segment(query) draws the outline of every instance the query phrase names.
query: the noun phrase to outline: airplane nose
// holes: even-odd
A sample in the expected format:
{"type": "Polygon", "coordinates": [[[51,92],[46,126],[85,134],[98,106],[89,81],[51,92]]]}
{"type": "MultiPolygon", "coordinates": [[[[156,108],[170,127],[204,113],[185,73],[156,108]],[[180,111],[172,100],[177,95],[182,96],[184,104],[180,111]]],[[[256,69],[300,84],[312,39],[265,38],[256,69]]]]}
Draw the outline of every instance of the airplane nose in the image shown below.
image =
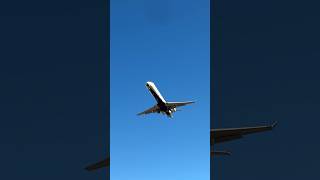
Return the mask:
{"type": "Polygon", "coordinates": [[[146,84],[147,87],[150,87],[151,82],[149,80],[146,84]]]}

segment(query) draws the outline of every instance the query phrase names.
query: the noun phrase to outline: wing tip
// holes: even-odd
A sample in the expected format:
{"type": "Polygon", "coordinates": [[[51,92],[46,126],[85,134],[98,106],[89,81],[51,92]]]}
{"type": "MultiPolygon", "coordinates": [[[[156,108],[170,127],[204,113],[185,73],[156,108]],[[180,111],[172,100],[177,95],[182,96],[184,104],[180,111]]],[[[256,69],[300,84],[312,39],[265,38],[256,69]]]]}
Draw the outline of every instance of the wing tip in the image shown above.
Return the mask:
{"type": "Polygon", "coordinates": [[[141,112],[136,115],[139,116],[146,114],[145,113],[145,112],[141,112]]]}
{"type": "Polygon", "coordinates": [[[272,129],[276,127],[278,123],[278,121],[274,121],[271,126],[272,129]]]}
{"type": "Polygon", "coordinates": [[[99,168],[95,168],[91,166],[88,166],[84,168],[85,170],[90,172],[95,170],[99,168]]]}
{"type": "Polygon", "coordinates": [[[83,168],[87,171],[92,171],[94,170],[88,167],[83,168]]]}
{"type": "Polygon", "coordinates": [[[108,158],[106,159],[101,161],[94,164],[92,164],[88,166],[87,165],[84,169],[87,171],[94,171],[98,169],[100,169],[104,167],[109,167],[110,165],[110,158],[108,158]]]}

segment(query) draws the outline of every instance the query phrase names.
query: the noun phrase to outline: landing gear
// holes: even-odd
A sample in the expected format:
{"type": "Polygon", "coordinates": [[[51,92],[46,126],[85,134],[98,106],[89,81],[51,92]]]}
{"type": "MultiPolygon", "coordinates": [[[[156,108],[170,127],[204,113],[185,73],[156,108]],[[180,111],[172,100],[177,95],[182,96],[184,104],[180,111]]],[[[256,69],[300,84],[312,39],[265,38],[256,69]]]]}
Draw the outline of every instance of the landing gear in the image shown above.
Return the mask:
{"type": "Polygon", "coordinates": [[[172,111],[170,110],[169,109],[166,113],[167,116],[171,118],[174,117],[172,115],[172,111]]]}

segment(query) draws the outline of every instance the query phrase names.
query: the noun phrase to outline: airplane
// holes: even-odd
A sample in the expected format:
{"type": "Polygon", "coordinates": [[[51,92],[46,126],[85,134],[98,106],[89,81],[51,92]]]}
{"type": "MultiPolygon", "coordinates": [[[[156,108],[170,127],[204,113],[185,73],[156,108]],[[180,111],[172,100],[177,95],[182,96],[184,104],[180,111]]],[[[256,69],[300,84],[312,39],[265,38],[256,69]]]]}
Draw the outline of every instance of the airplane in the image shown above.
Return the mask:
{"type": "Polygon", "coordinates": [[[157,102],[157,104],[150,108],[136,115],[140,115],[152,113],[160,113],[165,114],[169,117],[172,118],[173,116],[172,114],[177,111],[177,107],[183,106],[194,103],[194,101],[178,102],[167,102],[160,93],[154,83],[149,81],[149,82],[146,83],[146,86],[157,102]]]}
{"type": "MultiPolygon", "coordinates": [[[[260,126],[248,127],[234,128],[214,129],[210,129],[210,145],[211,147],[215,144],[221,143],[234,140],[243,138],[243,136],[250,134],[273,130],[272,129],[277,126],[277,122],[274,122],[270,125],[260,126]]],[[[109,167],[110,165],[110,158],[108,158],[104,160],[99,162],[92,165],[87,166],[85,169],[89,171],[91,171],[99,169],[105,167],[109,167]]],[[[209,156],[218,155],[231,155],[231,151],[211,151],[209,156]]]]}

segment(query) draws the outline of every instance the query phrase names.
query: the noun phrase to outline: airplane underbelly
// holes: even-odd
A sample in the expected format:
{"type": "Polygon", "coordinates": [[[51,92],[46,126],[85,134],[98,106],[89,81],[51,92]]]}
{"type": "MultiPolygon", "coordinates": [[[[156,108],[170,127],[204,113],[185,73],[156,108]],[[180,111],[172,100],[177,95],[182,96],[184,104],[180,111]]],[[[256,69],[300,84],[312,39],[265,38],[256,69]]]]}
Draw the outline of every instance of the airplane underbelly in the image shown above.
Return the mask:
{"type": "Polygon", "coordinates": [[[164,103],[165,102],[163,98],[160,93],[155,91],[156,90],[150,89],[149,90],[150,92],[158,103],[159,104],[164,103]]]}

